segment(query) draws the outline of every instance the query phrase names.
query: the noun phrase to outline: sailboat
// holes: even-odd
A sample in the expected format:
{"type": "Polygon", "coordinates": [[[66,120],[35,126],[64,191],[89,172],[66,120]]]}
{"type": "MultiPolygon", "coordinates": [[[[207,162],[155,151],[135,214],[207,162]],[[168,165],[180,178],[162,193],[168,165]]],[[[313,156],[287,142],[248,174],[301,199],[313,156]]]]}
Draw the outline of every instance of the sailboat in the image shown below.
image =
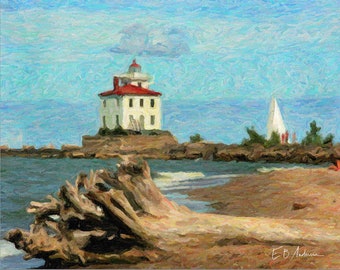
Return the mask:
{"type": "Polygon", "coordinates": [[[276,99],[272,98],[269,111],[269,115],[267,125],[267,138],[268,140],[271,136],[272,132],[277,132],[280,136],[281,139],[283,135],[286,135],[287,130],[286,130],[281,113],[276,99]]]}

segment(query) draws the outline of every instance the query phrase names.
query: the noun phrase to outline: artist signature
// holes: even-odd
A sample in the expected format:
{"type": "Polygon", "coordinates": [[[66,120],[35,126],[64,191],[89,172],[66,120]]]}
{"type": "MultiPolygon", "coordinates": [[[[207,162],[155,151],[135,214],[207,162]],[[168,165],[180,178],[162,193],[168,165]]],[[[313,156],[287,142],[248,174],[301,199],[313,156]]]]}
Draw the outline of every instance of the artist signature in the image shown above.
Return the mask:
{"type": "Polygon", "coordinates": [[[272,255],[271,253],[272,260],[276,260],[280,258],[286,259],[290,259],[291,260],[295,258],[312,257],[320,257],[324,256],[324,255],[313,252],[308,252],[306,248],[298,246],[297,247],[296,249],[292,251],[287,249],[282,246],[280,246],[280,247],[272,249],[272,255]]]}

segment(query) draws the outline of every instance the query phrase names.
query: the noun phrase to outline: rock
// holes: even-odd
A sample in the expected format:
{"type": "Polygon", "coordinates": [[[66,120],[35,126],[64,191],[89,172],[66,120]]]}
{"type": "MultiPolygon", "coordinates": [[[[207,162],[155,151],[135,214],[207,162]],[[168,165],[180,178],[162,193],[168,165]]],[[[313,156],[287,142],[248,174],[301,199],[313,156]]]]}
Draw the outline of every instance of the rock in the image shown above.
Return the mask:
{"type": "Polygon", "coordinates": [[[251,150],[241,146],[233,145],[222,145],[217,148],[217,151],[215,155],[215,159],[217,160],[230,161],[234,160],[239,161],[249,161],[250,159],[249,157],[251,153],[251,150]]]}
{"type": "Polygon", "coordinates": [[[327,162],[329,162],[330,158],[331,150],[332,149],[319,147],[309,146],[303,146],[299,145],[301,146],[295,147],[294,151],[290,151],[289,154],[288,160],[291,162],[301,163],[316,164],[327,162]]]}
{"type": "Polygon", "coordinates": [[[340,144],[336,144],[331,151],[332,157],[333,155],[335,159],[340,159],[340,144]]]}
{"type": "Polygon", "coordinates": [[[206,160],[211,159],[212,159],[216,151],[215,145],[211,143],[200,142],[198,143],[190,143],[186,145],[185,157],[189,159],[193,159],[202,158],[206,160]]]}
{"type": "Polygon", "coordinates": [[[36,150],[37,149],[33,146],[29,145],[25,145],[22,147],[22,151],[27,152],[35,152],[36,150]]]}
{"type": "Polygon", "coordinates": [[[120,156],[118,153],[102,153],[100,152],[95,154],[95,158],[101,159],[116,158],[120,156]]]}
{"type": "Polygon", "coordinates": [[[292,210],[299,210],[303,209],[307,207],[311,207],[312,205],[310,203],[304,202],[294,202],[292,206],[292,210]]]}
{"type": "Polygon", "coordinates": [[[232,161],[232,158],[229,153],[228,149],[221,149],[220,151],[219,149],[215,155],[215,159],[221,161],[232,161]]]}
{"type": "Polygon", "coordinates": [[[173,147],[177,147],[179,145],[175,137],[168,132],[163,132],[152,135],[138,135],[116,136],[83,136],[82,145],[83,143],[82,151],[88,154],[96,154],[100,152],[99,156],[103,156],[105,154],[133,154],[155,156],[157,155],[164,156],[164,154],[168,154],[173,147]]]}
{"type": "Polygon", "coordinates": [[[253,144],[252,146],[252,150],[250,156],[249,154],[249,159],[252,161],[257,161],[262,158],[261,157],[262,154],[265,150],[264,146],[260,144],[253,144]]]}
{"type": "Polygon", "coordinates": [[[179,144],[181,145],[177,145],[170,148],[168,154],[170,159],[180,160],[181,159],[185,159],[186,157],[185,153],[186,151],[186,145],[188,144],[179,144]]]}
{"type": "MultiPolygon", "coordinates": [[[[57,149],[51,144],[48,145],[43,147],[42,147],[36,150],[35,153],[36,154],[40,155],[41,158],[58,158],[63,157],[63,153],[62,155],[61,150],[57,149]]],[[[27,154],[30,155],[30,153],[27,154]]]]}
{"type": "Polygon", "coordinates": [[[8,145],[0,145],[0,151],[6,151],[10,149],[8,145]]]}
{"type": "Polygon", "coordinates": [[[62,144],[61,150],[64,151],[76,151],[81,149],[81,147],[76,145],[68,144],[64,144],[63,146],[62,144]]]}
{"type": "Polygon", "coordinates": [[[41,154],[41,156],[40,157],[45,159],[50,158],[51,158],[54,156],[50,154],[41,154]]]}
{"type": "Polygon", "coordinates": [[[273,148],[266,149],[261,155],[261,159],[263,159],[266,161],[272,162],[281,161],[285,161],[287,158],[287,151],[273,147],[273,148]]]}
{"type": "Polygon", "coordinates": [[[79,151],[75,151],[71,153],[71,157],[74,158],[85,158],[85,153],[79,151]]]}
{"type": "Polygon", "coordinates": [[[56,149],[54,145],[50,143],[50,144],[47,145],[40,148],[39,149],[40,151],[49,150],[55,150],[56,149]]]}

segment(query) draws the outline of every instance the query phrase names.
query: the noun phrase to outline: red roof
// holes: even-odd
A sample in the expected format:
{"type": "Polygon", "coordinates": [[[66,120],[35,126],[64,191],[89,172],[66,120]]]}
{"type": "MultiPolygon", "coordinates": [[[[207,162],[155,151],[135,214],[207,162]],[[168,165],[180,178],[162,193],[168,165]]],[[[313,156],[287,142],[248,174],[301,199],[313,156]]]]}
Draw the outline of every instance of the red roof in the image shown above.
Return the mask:
{"type": "Polygon", "coordinates": [[[141,67],[138,63],[137,65],[135,58],[130,66],[131,67],[136,67],[140,68],[141,67]]]}
{"type": "Polygon", "coordinates": [[[162,94],[159,92],[153,91],[148,89],[137,86],[130,84],[123,86],[119,86],[118,89],[112,90],[107,91],[99,94],[101,96],[105,96],[118,95],[122,96],[127,95],[140,95],[155,96],[159,96],[162,94]]]}

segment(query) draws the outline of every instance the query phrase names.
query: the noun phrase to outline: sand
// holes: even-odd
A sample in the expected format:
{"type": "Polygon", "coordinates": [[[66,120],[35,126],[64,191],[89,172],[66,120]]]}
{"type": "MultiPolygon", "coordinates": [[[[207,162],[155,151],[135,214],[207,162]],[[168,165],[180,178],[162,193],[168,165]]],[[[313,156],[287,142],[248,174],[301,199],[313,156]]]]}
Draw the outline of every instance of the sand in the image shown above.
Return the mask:
{"type": "MultiPolygon", "coordinates": [[[[187,192],[191,199],[203,200],[211,202],[211,206],[215,209],[214,213],[236,216],[259,217],[284,218],[299,220],[320,220],[338,229],[340,228],[340,172],[323,169],[290,169],[237,177],[223,186],[192,190],[187,192]]],[[[211,266],[219,268],[223,266],[216,262],[225,260],[225,268],[336,268],[340,269],[340,243],[320,246],[292,246],[278,245],[274,246],[264,245],[241,245],[226,247],[214,253],[211,266]]],[[[206,251],[207,256],[213,251],[206,251]]]]}
{"type": "MultiPolygon", "coordinates": [[[[340,231],[340,173],[326,169],[286,169],[286,170],[242,176],[235,178],[230,182],[222,186],[185,191],[193,199],[209,201],[215,209],[214,213],[233,216],[256,217],[268,217],[278,219],[291,219],[297,222],[306,220],[317,221],[322,221],[323,225],[340,231]]],[[[239,241],[231,242],[227,244],[223,243],[216,246],[206,248],[199,246],[193,246],[189,248],[178,248],[178,253],[151,264],[146,262],[129,265],[109,265],[93,266],[90,268],[150,268],[189,269],[193,268],[204,269],[238,269],[242,268],[259,269],[263,268],[280,269],[306,268],[323,269],[340,269],[340,243],[312,244],[297,246],[277,243],[273,244],[266,244],[258,242],[250,243],[243,243],[239,241]]]]}

